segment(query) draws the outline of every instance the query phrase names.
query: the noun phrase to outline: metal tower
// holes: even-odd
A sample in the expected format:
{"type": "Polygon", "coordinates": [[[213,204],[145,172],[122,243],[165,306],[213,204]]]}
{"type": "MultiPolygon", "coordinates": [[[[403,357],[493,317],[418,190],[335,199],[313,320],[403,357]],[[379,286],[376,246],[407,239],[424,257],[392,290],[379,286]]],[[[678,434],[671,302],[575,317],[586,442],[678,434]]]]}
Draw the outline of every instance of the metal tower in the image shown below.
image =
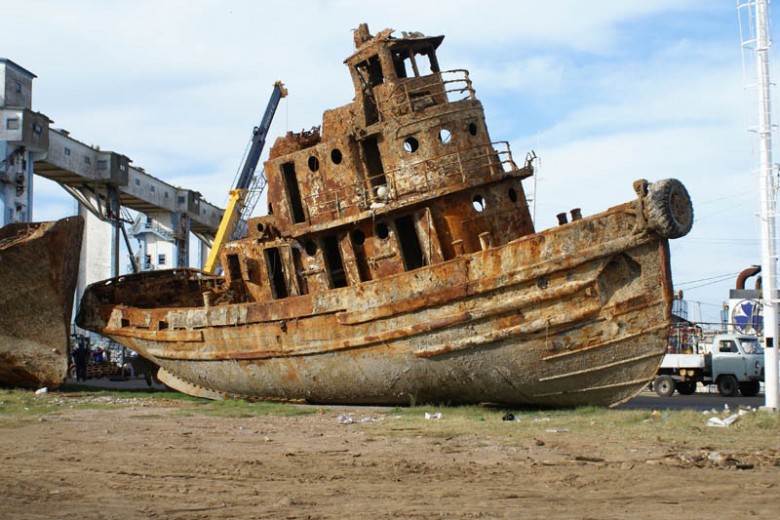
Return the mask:
{"type": "Polygon", "coordinates": [[[770,74],[769,53],[771,44],[768,27],[768,0],[738,0],[737,9],[739,16],[745,78],[755,77],[755,86],[758,92],[758,124],[756,129],[759,139],[760,187],[761,206],[760,211],[763,290],[762,298],[763,302],[765,353],[765,386],[766,408],[775,411],[780,410],[780,397],[778,385],[777,321],[776,220],[776,201],[777,189],[774,168],[772,161],[772,132],[770,90],[770,74]],[[755,65],[755,76],[749,74],[749,65],[753,61],[755,65]]]}

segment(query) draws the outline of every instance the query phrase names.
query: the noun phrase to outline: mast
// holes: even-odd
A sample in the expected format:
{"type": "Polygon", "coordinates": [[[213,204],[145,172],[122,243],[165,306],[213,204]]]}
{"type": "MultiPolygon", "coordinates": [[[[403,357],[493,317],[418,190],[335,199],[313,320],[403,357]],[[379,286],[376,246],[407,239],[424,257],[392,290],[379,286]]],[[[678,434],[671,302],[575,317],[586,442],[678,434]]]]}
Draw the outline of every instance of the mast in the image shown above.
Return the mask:
{"type": "MultiPolygon", "coordinates": [[[[742,40],[743,49],[753,47],[758,85],[759,119],[758,123],[760,174],[760,204],[762,287],[765,352],[765,407],[776,412],[780,409],[780,397],[778,383],[777,312],[776,289],[776,189],[772,159],[772,125],[771,121],[769,48],[771,44],[768,33],[768,0],[756,0],[739,3],[738,8],[755,8],[755,39],[742,40]]],[[[748,20],[752,18],[753,13],[749,13],[748,20]]]]}

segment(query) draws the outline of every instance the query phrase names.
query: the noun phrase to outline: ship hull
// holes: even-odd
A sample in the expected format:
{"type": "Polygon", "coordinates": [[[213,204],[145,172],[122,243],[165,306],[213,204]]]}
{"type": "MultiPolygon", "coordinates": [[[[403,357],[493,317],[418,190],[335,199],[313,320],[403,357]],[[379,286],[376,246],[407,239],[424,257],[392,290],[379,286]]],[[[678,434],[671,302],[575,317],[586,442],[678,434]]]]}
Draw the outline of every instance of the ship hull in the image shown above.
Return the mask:
{"type": "Polygon", "coordinates": [[[43,387],[56,388],[64,382],[67,376],[70,350],[70,323],[72,316],[73,297],[77,280],[83,228],[83,220],[79,217],[72,217],[53,222],[11,224],[0,229],[0,298],[4,308],[0,315],[0,385],[36,388],[43,387]]]}
{"type": "Polygon", "coordinates": [[[665,352],[672,299],[668,242],[645,228],[637,201],[503,245],[383,279],[331,291],[277,301],[219,305],[197,300],[216,280],[187,270],[124,277],[90,287],[85,295],[78,320],[79,325],[109,336],[160,365],[160,378],[173,387],[190,394],[215,398],[230,397],[340,404],[493,403],[515,406],[571,407],[585,405],[615,405],[634,397],[652,379],[665,352]]]}

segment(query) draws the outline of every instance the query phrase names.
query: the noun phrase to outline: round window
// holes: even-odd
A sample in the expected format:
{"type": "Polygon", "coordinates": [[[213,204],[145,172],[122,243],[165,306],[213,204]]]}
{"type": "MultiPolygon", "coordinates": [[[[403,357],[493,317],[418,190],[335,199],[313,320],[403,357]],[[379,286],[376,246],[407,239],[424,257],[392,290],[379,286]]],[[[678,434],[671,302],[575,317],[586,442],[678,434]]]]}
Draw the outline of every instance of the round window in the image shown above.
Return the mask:
{"type": "Polygon", "coordinates": [[[451,133],[448,129],[442,128],[444,129],[440,129],[438,133],[438,137],[441,143],[446,144],[450,143],[451,141],[451,137],[452,137],[451,133]]]}
{"type": "Polygon", "coordinates": [[[473,205],[474,209],[478,212],[482,212],[484,211],[486,206],[485,199],[482,195],[475,195],[473,199],[473,205]]]}
{"type": "Polygon", "coordinates": [[[376,233],[377,237],[383,240],[387,239],[389,236],[389,229],[387,225],[387,224],[381,222],[376,224],[376,233]]]}
{"type": "Polygon", "coordinates": [[[343,158],[342,154],[339,149],[333,149],[331,152],[331,159],[334,164],[339,164],[341,163],[343,158]]]}
{"type": "Polygon", "coordinates": [[[413,137],[409,137],[404,140],[403,146],[405,151],[409,153],[414,153],[419,147],[419,142],[413,137]]]}
{"type": "Polygon", "coordinates": [[[318,158],[314,156],[310,156],[308,160],[308,165],[309,169],[313,172],[316,172],[319,168],[319,162],[318,158]]]}

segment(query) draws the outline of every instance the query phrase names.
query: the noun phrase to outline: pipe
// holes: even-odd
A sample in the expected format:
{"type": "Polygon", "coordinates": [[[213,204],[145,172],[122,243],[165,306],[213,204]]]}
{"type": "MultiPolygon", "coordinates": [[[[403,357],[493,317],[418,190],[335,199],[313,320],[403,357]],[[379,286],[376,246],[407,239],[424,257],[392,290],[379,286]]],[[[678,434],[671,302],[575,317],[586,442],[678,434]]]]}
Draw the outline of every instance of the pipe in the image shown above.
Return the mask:
{"type": "Polygon", "coordinates": [[[753,267],[747,268],[740,272],[737,278],[736,283],[736,290],[744,290],[745,286],[745,281],[749,278],[761,272],[761,266],[755,265],[753,267]]]}

